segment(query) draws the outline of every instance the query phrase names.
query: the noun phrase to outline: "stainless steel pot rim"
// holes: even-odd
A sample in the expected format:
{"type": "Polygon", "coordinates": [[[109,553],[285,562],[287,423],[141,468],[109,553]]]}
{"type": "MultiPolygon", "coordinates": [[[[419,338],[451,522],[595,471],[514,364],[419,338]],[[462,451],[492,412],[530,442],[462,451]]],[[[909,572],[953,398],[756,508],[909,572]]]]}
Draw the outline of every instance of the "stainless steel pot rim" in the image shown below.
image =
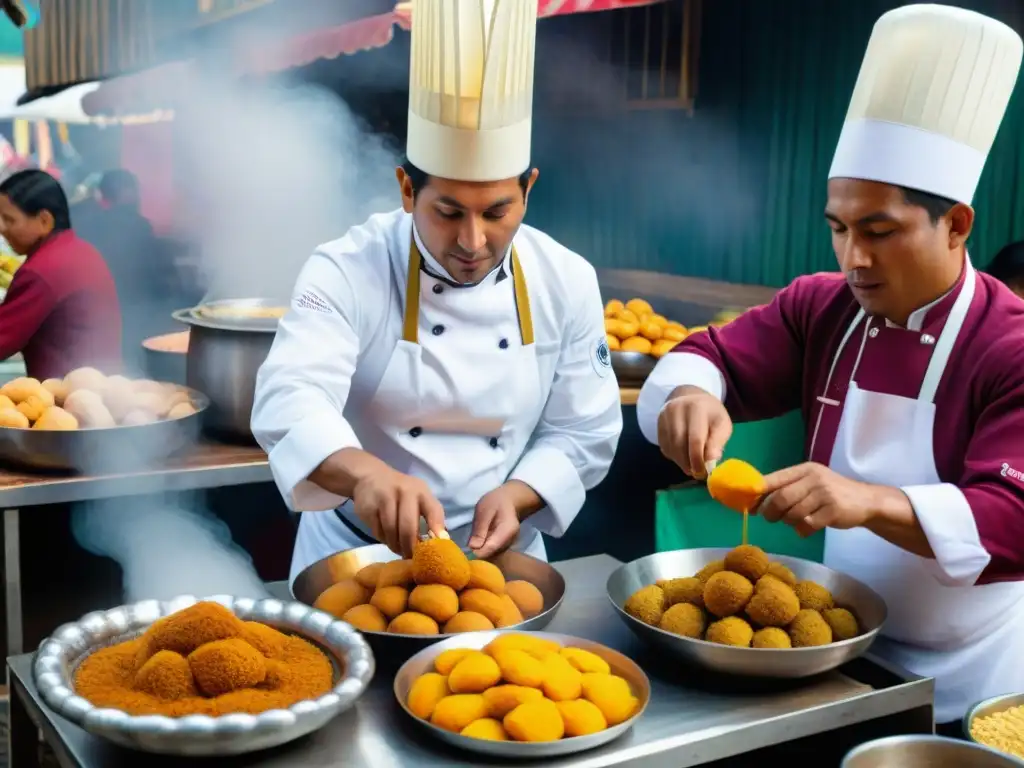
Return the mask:
{"type": "Polygon", "coordinates": [[[195,306],[174,311],[171,316],[177,321],[185,324],[217,330],[263,333],[275,331],[279,323],[279,318],[214,317],[203,315],[203,310],[226,306],[253,307],[277,307],[286,306],[287,302],[261,298],[251,298],[247,299],[228,299],[205,302],[195,306]]]}
{"type": "MultiPolygon", "coordinates": [[[[25,428],[0,426],[0,434],[10,432],[40,434],[45,432],[51,434],[59,433],[63,435],[88,433],[93,434],[137,434],[139,431],[149,429],[155,424],[176,423],[179,419],[170,420],[162,419],[155,422],[144,424],[97,428],[93,427],[77,428],[73,430],[36,430],[32,428],[25,428]]],[[[179,420],[200,416],[210,405],[210,399],[196,390],[183,386],[181,388],[187,390],[196,412],[179,420]]]]}
{"type": "Polygon", "coordinates": [[[999,757],[1013,764],[1024,766],[1024,762],[1012,755],[972,741],[967,741],[935,734],[901,734],[875,739],[861,744],[853,748],[844,756],[843,766],[847,765],[849,761],[878,749],[884,749],[888,747],[897,747],[904,744],[928,744],[943,745],[973,752],[986,752],[999,757]]]}

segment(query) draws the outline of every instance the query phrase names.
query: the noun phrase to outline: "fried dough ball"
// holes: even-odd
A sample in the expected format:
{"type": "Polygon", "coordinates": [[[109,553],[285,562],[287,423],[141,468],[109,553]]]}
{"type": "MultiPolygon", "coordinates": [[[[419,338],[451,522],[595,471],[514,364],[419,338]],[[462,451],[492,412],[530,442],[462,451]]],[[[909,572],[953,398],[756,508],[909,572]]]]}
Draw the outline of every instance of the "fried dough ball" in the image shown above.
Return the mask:
{"type": "Polygon", "coordinates": [[[610,673],[610,666],[603,658],[592,652],[584,649],[572,647],[564,647],[559,652],[572,666],[582,673],[610,673]]]}
{"type": "Polygon", "coordinates": [[[6,409],[17,410],[15,403],[11,399],[4,395],[0,394],[0,410],[6,409]]]}
{"type": "Polygon", "coordinates": [[[725,565],[724,560],[718,560],[710,563],[705,566],[695,574],[695,578],[705,583],[707,582],[709,578],[715,574],[725,570],[725,565]]]}
{"type": "Polygon", "coordinates": [[[601,710],[593,703],[585,699],[557,702],[556,705],[563,720],[565,736],[572,737],[582,736],[602,731],[607,728],[607,722],[601,710]]]}
{"type": "Polygon", "coordinates": [[[456,634],[469,632],[494,630],[495,626],[484,615],[471,611],[461,611],[456,614],[444,624],[443,634],[456,634]]]}
{"type": "Polygon", "coordinates": [[[413,551],[412,566],[412,576],[417,585],[434,584],[443,584],[458,592],[465,588],[469,582],[471,575],[469,560],[456,543],[450,539],[432,538],[416,544],[413,551]]]}
{"type": "Polygon", "coordinates": [[[0,427],[26,429],[30,428],[30,422],[25,414],[13,407],[0,410],[0,427]]]}
{"type": "Polygon", "coordinates": [[[514,602],[525,619],[531,618],[541,613],[544,609],[544,598],[539,589],[531,583],[523,580],[513,580],[505,583],[505,592],[514,602]]]}
{"type": "Polygon", "coordinates": [[[458,694],[447,696],[439,700],[436,704],[430,718],[430,722],[436,726],[452,732],[459,733],[472,722],[486,717],[488,710],[487,704],[483,696],[479,694],[458,694]]]}
{"type": "Polygon", "coordinates": [[[104,404],[100,395],[86,389],[78,389],[70,392],[64,402],[64,409],[73,415],[78,421],[82,428],[111,428],[116,426],[116,422],[104,404]]]}
{"type": "Polygon", "coordinates": [[[556,702],[577,699],[582,693],[582,674],[558,653],[551,653],[542,660],[545,673],[541,688],[548,699],[556,702]]]}
{"type": "Polygon", "coordinates": [[[201,602],[158,620],[141,636],[143,661],[160,650],[170,650],[186,657],[200,647],[217,641],[242,637],[245,630],[245,624],[228,609],[216,602],[201,602]]]}
{"type": "Polygon", "coordinates": [[[52,406],[43,411],[32,428],[41,430],[64,431],[70,431],[78,428],[78,422],[76,418],[59,406],[52,406]]]}
{"type": "Polygon", "coordinates": [[[387,619],[393,619],[406,611],[408,605],[409,593],[403,586],[397,586],[378,587],[370,599],[370,604],[381,612],[387,619]]]}
{"type": "Polygon", "coordinates": [[[378,576],[378,581],[376,586],[378,590],[391,586],[411,587],[414,583],[412,572],[412,560],[397,560],[384,563],[378,576]]]}
{"type": "Polygon", "coordinates": [[[562,717],[557,707],[552,701],[542,700],[522,704],[505,716],[503,724],[506,731],[515,741],[528,742],[539,742],[556,741],[562,738],[565,732],[562,717]]]}
{"type": "Polygon", "coordinates": [[[484,589],[467,589],[458,598],[458,606],[464,611],[472,611],[487,617],[490,622],[495,625],[502,620],[505,613],[505,608],[499,596],[484,589]]]}
{"type": "Polygon", "coordinates": [[[583,697],[595,705],[602,713],[609,727],[617,725],[629,719],[636,711],[639,705],[639,701],[632,693],[626,680],[616,675],[595,673],[583,674],[582,687],[583,697]]]}
{"type": "Polygon", "coordinates": [[[456,664],[448,678],[448,684],[451,691],[456,694],[480,693],[497,684],[502,679],[502,673],[497,661],[493,658],[481,652],[474,652],[467,655],[456,664]]]}
{"type": "Polygon", "coordinates": [[[366,588],[372,591],[377,589],[379,577],[385,563],[372,563],[362,568],[356,573],[354,577],[356,581],[366,588]]]}
{"type": "Polygon", "coordinates": [[[794,648],[822,646],[832,643],[832,631],[829,625],[816,610],[809,609],[802,609],[787,629],[794,648]]]}
{"type": "Polygon", "coordinates": [[[367,602],[370,597],[369,591],[353,579],[345,579],[329,587],[316,598],[313,607],[340,619],[350,608],[367,602]]]}
{"type": "Polygon", "coordinates": [[[237,690],[254,687],[264,681],[266,674],[266,664],[262,654],[246,642],[237,637],[208,643],[199,647],[188,656],[188,662],[198,689],[208,696],[217,696],[237,690]]]}
{"type": "Polygon", "coordinates": [[[731,616],[743,610],[753,593],[753,586],[749,580],[737,573],[729,571],[722,571],[711,576],[706,582],[704,592],[704,603],[709,612],[720,618],[731,616]]]}
{"type": "Polygon", "coordinates": [[[29,377],[18,377],[4,384],[0,389],[0,393],[12,401],[15,406],[32,396],[39,394],[40,390],[44,391],[41,384],[37,379],[29,377]]]}
{"type": "Polygon", "coordinates": [[[122,426],[140,426],[157,422],[160,418],[149,411],[141,409],[136,409],[129,412],[122,418],[120,422],[122,426]]]}
{"type": "Polygon", "coordinates": [[[16,405],[16,409],[25,415],[29,420],[34,422],[40,418],[47,409],[54,407],[54,403],[52,395],[45,390],[40,389],[40,394],[34,394],[16,405]]]}
{"type": "Polygon", "coordinates": [[[351,608],[340,618],[360,631],[383,633],[387,630],[388,620],[376,607],[369,604],[361,604],[351,608]]]}
{"type": "Polygon", "coordinates": [[[542,700],[544,695],[539,689],[515,685],[507,684],[493,687],[484,692],[483,696],[487,704],[490,717],[501,719],[507,714],[523,703],[542,700]]]}
{"type": "Polygon", "coordinates": [[[795,618],[800,609],[800,602],[794,591],[787,585],[773,577],[763,577],[758,583],[754,593],[746,607],[746,613],[753,622],[764,627],[785,627],[795,618]]]}
{"type": "Polygon", "coordinates": [[[559,652],[560,646],[553,641],[521,633],[500,634],[484,648],[484,652],[493,656],[500,651],[507,649],[516,649],[524,651],[540,659],[549,654],[559,652]]]}
{"type": "Polygon", "coordinates": [[[786,566],[777,562],[771,562],[766,573],[766,574],[778,579],[792,588],[796,586],[798,580],[793,572],[786,566]]]}
{"type": "Polygon", "coordinates": [[[749,647],[752,641],[753,629],[745,620],[736,616],[730,616],[714,622],[708,627],[705,639],[710,642],[725,645],[740,647],[749,647]]]}
{"type": "Polygon", "coordinates": [[[502,679],[510,684],[535,688],[541,687],[547,673],[545,666],[542,662],[524,651],[514,649],[510,649],[495,653],[494,658],[500,669],[502,679]]]}
{"type": "Polygon", "coordinates": [[[426,673],[416,679],[410,689],[407,699],[407,706],[414,715],[425,720],[430,719],[438,702],[450,694],[450,690],[448,686],[446,677],[437,673],[426,673]]]}
{"type": "Polygon", "coordinates": [[[428,584],[415,587],[409,595],[408,602],[409,610],[418,612],[430,617],[440,624],[446,622],[459,612],[460,598],[452,588],[442,584],[428,584]]]}
{"type": "Polygon", "coordinates": [[[258,622],[248,621],[243,623],[242,638],[268,658],[275,658],[281,656],[284,652],[288,636],[274,628],[258,622]]]}
{"type": "Polygon", "coordinates": [[[783,629],[776,627],[765,627],[756,631],[753,636],[751,644],[752,648],[792,648],[792,643],[790,638],[783,629]]]}
{"type": "Polygon", "coordinates": [[[495,741],[508,741],[509,738],[501,722],[490,718],[483,718],[473,722],[464,728],[460,733],[460,735],[472,738],[495,741]]]}
{"type": "Polygon", "coordinates": [[[667,608],[680,603],[690,603],[699,607],[704,607],[703,597],[704,583],[694,577],[686,577],[666,580],[658,584],[663,589],[667,608]]]}
{"type": "Polygon", "coordinates": [[[415,635],[435,635],[439,633],[439,627],[433,619],[423,614],[415,612],[405,612],[394,618],[387,627],[388,633],[415,635]]]}
{"type": "Polygon", "coordinates": [[[469,562],[470,570],[470,579],[467,586],[470,589],[483,589],[498,595],[505,595],[505,579],[500,569],[494,564],[484,560],[475,559],[469,562]]]}
{"type": "Polygon", "coordinates": [[[642,588],[629,597],[624,604],[625,612],[637,619],[651,626],[657,626],[665,610],[666,600],[664,590],[656,585],[649,585],[642,588]]]}
{"type": "Polygon", "coordinates": [[[173,405],[166,413],[166,418],[170,420],[179,419],[187,417],[197,413],[197,410],[191,402],[183,402],[173,405]]]}
{"type": "Polygon", "coordinates": [[[834,607],[834,602],[833,597],[827,589],[811,581],[799,581],[794,588],[802,609],[808,609],[820,612],[834,607]]]}
{"type": "Polygon", "coordinates": [[[518,607],[512,599],[507,594],[503,594],[499,597],[502,603],[503,611],[500,621],[494,625],[498,628],[505,628],[514,626],[523,622],[524,618],[518,607]]]}
{"type": "Polygon", "coordinates": [[[100,394],[106,388],[106,377],[99,370],[89,367],[84,367],[74,370],[66,375],[63,382],[68,394],[69,395],[80,389],[86,389],[100,394]]]}
{"type": "Polygon", "coordinates": [[[57,379],[51,378],[41,382],[41,386],[49,392],[54,398],[55,404],[62,405],[64,400],[69,392],[62,379],[57,379]]]}
{"type": "Polygon", "coordinates": [[[172,651],[160,651],[147,660],[137,672],[134,681],[136,689],[165,700],[175,700],[198,695],[188,660],[181,655],[172,651]]]}
{"type": "Polygon", "coordinates": [[[841,608],[833,608],[822,611],[822,616],[831,629],[834,641],[840,641],[854,638],[860,634],[860,629],[857,621],[855,617],[849,610],[841,608]]]}
{"type": "Polygon", "coordinates": [[[449,675],[453,668],[460,660],[473,651],[470,649],[457,648],[444,651],[435,658],[434,665],[436,671],[440,674],[445,676],[449,675]]]}
{"type": "Polygon", "coordinates": [[[682,602],[672,606],[664,613],[658,626],[663,630],[680,636],[698,639],[702,639],[705,629],[705,617],[702,609],[690,603],[682,602]]]}
{"type": "Polygon", "coordinates": [[[108,378],[101,395],[102,401],[116,421],[122,421],[126,415],[136,409],[136,394],[133,383],[122,376],[116,375],[108,378]]]}
{"type": "Polygon", "coordinates": [[[724,562],[726,570],[740,574],[753,583],[766,574],[770,564],[767,554],[758,547],[750,545],[741,545],[730,551],[725,557],[724,562]]]}

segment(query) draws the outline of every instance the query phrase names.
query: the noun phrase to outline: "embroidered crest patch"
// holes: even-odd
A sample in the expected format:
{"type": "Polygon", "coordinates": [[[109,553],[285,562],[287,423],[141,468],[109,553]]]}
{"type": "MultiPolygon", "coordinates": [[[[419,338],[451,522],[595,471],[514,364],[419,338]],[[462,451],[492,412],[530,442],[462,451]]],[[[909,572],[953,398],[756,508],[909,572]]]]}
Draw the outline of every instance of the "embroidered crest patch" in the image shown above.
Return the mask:
{"type": "Polygon", "coordinates": [[[608,345],[606,336],[602,334],[593,344],[591,358],[593,367],[596,373],[602,378],[606,377],[612,370],[610,352],[608,345]]]}

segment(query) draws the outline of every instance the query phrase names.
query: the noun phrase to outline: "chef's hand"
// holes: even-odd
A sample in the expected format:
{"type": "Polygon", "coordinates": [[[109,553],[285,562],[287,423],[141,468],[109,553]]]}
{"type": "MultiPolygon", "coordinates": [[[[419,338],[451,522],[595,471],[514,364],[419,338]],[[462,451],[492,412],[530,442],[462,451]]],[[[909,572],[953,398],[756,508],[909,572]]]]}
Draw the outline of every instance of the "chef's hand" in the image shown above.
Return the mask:
{"type": "Polygon", "coordinates": [[[660,414],[658,420],[658,442],[663,454],[681,468],[687,475],[702,480],[721,458],[725,446],[732,433],[732,421],[723,403],[711,394],[697,387],[686,386],[675,389],[660,414]]]}
{"type": "Polygon", "coordinates": [[[819,463],[808,462],[771,473],[765,477],[766,497],[756,512],[770,522],[783,522],[794,527],[803,537],[825,528],[848,529],[865,526],[882,506],[881,493],[899,490],[848,479],[819,463]]]}
{"type": "Polygon", "coordinates": [[[532,488],[521,481],[511,480],[482,497],[476,506],[471,534],[468,543],[469,547],[478,558],[485,559],[493,556],[509,548],[517,539],[521,521],[544,506],[544,502],[532,488]]]}
{"type": "Polygon", "coordinates": [[[354,512],[378,540],[386,544],[390,549],[406,558],[411,557],[413,548],[419,539],[419,517],[425,518],[428,532],[440,532],[445,530],[444,510],[425,482],[397,471],[387,466],[382,467],[365,475],[355,486],[352,496],[354,512]]]}

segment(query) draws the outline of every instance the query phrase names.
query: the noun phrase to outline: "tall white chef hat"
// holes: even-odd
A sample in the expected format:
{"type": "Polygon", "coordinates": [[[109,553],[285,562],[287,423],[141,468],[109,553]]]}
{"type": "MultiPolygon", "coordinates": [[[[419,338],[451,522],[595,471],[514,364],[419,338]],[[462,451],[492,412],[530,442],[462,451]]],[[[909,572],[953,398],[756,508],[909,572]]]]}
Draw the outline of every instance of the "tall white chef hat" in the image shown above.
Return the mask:
{"type": "Polygon", "coordinates": [[[463,181],[494,181],[517,176],[529,169],[536,32],[537,0],[415,0],[413,5],[407,152],[408,160],[429,175],[463,181]]]}
{"type": "Polygon", "coordinates": [[[908,5],[884,14],[875,24],[859,74],[828,178],[844,177],[882,182],[914,189],[970,204],[1014,87],[1021,64],[1023,46],[1020,36],[1007,25],[970,10],[939,5],[908,5]]]}

